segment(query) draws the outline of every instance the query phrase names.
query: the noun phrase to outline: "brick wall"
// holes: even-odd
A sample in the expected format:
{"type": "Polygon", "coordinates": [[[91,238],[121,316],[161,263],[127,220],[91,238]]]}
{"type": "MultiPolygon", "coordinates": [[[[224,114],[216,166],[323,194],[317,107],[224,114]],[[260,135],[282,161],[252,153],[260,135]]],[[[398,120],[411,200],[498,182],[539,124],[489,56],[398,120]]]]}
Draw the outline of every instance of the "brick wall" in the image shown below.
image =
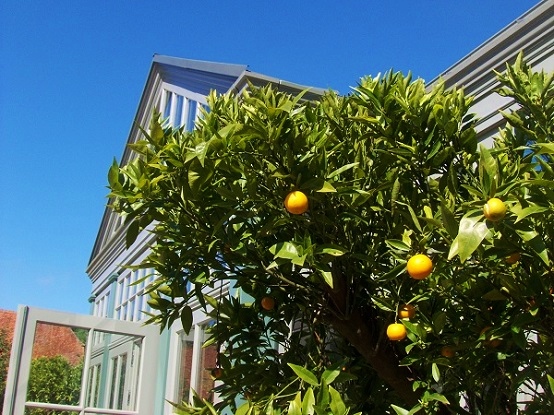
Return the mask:
{"type": "Polygon", "coordinates": [[[214,380],[211,374],[212,369],[216,367],[217,363],[218,351],[216,345],[211,345],[207,347],[202,349],[202,361],[200,371],[200,385],[198,393],[202,398],[207,399],[211,401],[213,400],[213,394],[212,390],[214,386],[214,380]]]}
{"type": "MultiPolygon", "coordinates": [[[[35,332],[35,339],[33,347],[33,358],[42,357],[64,356],[73,365],[78,363],[84,355],[84,346],[69,327],[56,325],[45,323],[38,323],[35,332]]],[[[11,348],[15,328],[16,312],[7,310],[0,310],[0,330],[4,330],[7,335],[7,340],[11,348]]]]}

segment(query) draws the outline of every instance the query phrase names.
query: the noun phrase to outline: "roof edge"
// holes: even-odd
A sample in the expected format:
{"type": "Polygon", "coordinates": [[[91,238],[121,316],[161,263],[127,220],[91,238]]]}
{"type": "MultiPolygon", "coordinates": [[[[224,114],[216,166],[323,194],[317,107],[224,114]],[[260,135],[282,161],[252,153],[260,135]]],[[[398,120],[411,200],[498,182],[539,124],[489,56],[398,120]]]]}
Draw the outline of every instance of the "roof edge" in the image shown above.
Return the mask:
{"type": "Polygon", "coordinates": [[[460,73],[467,71],[467,68],[477,68],[481,66],[491,58],[487,55],[493,54],[494,58],[498,57],[498,53],[492,51],[502,45],[506,45],[506,49],[519,49],[521,45],[513,38],[526,27],[538,26],[551,19],[554,12],[554,4],[549,0],[542,0],[537,4],[475,48],[463,57],[440,73],[440,74],[428,83],[433,84],[441,80],[447,82],[447,84],[456,84],[459,80],[460,73]]]}
{"type": "Polygon", "coordinates": [[[156,63],[169,65],[187,69],[223,74],[233,76],[239,76],[247,69],[248,65],[236,64],[222,63],[209,61],[197,60],[174,57],[166,55],[154,54],[152,64],[156,63]]]}

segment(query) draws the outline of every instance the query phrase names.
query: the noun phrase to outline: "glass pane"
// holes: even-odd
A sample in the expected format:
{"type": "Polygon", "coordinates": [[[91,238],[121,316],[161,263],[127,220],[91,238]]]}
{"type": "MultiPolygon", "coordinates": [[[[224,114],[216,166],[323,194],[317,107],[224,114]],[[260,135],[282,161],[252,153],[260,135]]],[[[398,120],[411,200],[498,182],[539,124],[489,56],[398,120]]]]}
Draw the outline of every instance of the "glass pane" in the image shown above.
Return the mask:
{"type": "MultiPolygon", "coordinates": [[[[88,334],[88,330],[79,329],[68,326],[37,322],[32,352],[32,356],[26,402],[38,402],[63,405],[78,405],[79,401],[83,372],[83,363],[88,334]]],[[[29,409],[30,413],[39,413],[37,409],[29,409]]]]}
{"type": "Polygon", "coordinates": [[[98,405],[99,395],[100,378],[101,370],[101,363],[89,366],[88,381],[88,385],[86,398],[86,402],[87,406],[91,407],[95,407],[98,405]]]}
{"type": "Polygon", "coordinates": [[[163,118],[166,119],[170,116],[171,110],[172,96],[173,94],[169,91],[165,91],[166,95],[166,99],[165,106],[163,114],[163,118]]]}
{"type": "Polygon", "coordinates": [[[182,122],[182,117],[184,102],[184,97],[181,95],[176,95],[177,99],[176,104],[175,118],[174,122],[174,126],[178,127],[181,126],[182,122]]]}
{"type": "Polygon", "coordinates": [[[127,353],[124,353],[112,358],[111,379],[110,403],[109,407],[113,409],[123,409],[123,403],[125,387],[126,368],[127,360],[127,353]]]}
{"type": "Polygon", "coordinates": [[[97,333],[102,334],[103,342],[99,344],[95,344],[91,353],[88,377],[89,382],[87,390],[86,403],[92,407],[121,410],[135,410],[137,398],[137,393],[141,354],[142,337],[116,334],[104,332],[97,333]]]}
{"type": "Polygon", "coordinates": [[[194,340],[194,328],[188,335],[183,332],[180,336],[180,361],[178,393],[176,398],[177,402],[182,402],[180,401],[188,402],[190,397],[190,382],[192,370],[192,363],[194,340]]]}
{"type": "MultiPolygon", "coordinates": [[[[217,366],[217,354],[218,352],[216,343],[201,349],[201,355],[199,373],[199,384],[198,393],[201,397],[210,401],[213,401],[214,378],[212,376],[212,370],[217,366]]],[[[207,326],[203,326],[203,335],[202,344],[210,337],[204,333],[207,326]]]]}
{"type": "Polygon", "coordinates": [[[91,408],[103,408],[134,411],[137,405],[137,397],[141,355],[142,337],[117,334],[95,330],[88,344],[90,358],[85,382],[83,382],[83,373],[85,353],[89,331],[68,326],[37,322],[26,401],[38,403],[27,407],[25,414],[34,415],[59,414],[67,415],[72,414],[72,410],[62,410],[58,408],[39,408],[40,404],[83,406],[91,408]],[[83,403],[79,402],[82,388],[86,391],[83,403]]]}
{"type": "Polygon", "coordinates": [[[185,124],[185,127],[187,131],[192,131],[194,128],[194,123],[196,118],[197,102],[193,100],[188,100],[187,116],[185,124]]]}

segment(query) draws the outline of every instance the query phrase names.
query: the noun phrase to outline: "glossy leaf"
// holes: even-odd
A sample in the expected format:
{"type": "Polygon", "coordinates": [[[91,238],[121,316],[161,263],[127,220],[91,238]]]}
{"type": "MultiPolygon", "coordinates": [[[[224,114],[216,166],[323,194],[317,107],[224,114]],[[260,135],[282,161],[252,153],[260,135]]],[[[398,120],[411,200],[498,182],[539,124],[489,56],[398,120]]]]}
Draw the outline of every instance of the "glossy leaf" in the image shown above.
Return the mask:
{"type": "Polygon", "coordinates": [[[487,225],[481,221],[482,218],[478,216],[470,216],[461,218],[458,234],[452,243],[448,256],[449,260],[458,255],[462,263],[466,261],[480,245],[489,232],[487,225]]]}
{"type": "Polygon", "coordinates": [[[312,372],[305,368],[296,364],[288,363],[288,365],[295,373],[298,377],[309,384],[313,386],[318,386],[319,382],[317,378],[312,372]]]}

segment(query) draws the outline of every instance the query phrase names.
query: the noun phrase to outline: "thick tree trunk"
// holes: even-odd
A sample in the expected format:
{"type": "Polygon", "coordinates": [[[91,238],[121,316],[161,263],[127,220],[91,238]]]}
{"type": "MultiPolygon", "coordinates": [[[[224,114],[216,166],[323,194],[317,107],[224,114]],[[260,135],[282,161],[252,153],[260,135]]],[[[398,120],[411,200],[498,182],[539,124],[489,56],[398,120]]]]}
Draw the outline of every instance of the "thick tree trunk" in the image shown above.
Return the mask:
{"type": "Polygon", "coordinates": [[[418,404],[419,393],[413,391],[412,383],[413,375],[406,366],[399,366],[399,361],[388,342],[384,342],[378,346],[378,341],[379,333],[372,332],[368,323],[359,312],[354,311],[346,318],[332,317],[330,322],[334,329],[346,339],[375,370],[378,376],[395,390],[395,391],[406,404],[412,406],[418,404]]]}

